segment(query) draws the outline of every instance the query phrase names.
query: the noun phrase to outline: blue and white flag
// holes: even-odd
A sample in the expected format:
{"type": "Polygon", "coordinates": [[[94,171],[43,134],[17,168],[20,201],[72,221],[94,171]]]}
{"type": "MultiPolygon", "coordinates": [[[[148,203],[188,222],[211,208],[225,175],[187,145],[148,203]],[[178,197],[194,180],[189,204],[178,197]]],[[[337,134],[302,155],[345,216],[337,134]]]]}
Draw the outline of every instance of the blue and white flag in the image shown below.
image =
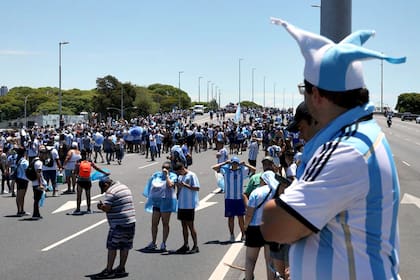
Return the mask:
{"type": "Polygon", "coordinates": [[[241,113],[240,104],[239,102],[236,110],[234,119],[235,123],[239,123],[241,118],[241,113]]]}

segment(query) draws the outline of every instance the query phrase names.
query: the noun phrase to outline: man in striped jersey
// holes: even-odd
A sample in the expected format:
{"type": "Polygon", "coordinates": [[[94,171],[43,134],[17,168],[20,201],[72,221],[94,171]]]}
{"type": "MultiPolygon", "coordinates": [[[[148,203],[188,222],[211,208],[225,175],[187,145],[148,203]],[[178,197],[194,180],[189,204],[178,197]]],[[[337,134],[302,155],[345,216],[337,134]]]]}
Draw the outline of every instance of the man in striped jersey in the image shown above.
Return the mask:
{"type": "Polygon", "coordinates": [[[250,173],[254,174],[256,170],[255,167],[239,160],[239,158],[235,156],[230,160],[217,164],[211,167],[217,172],[221,172],[224,176],[225,196],[225,215],[228,219],[228,226],[230,234],[230,241],[235,242],[234,227],[234,217],[238,217],[238,222],[242,235],[242,240],[245,240],[244,216],[245,214],[245,204],[243,198],[243,191],[244,181],[249,174],[250,173]]]}
{"type": "Polygon", "coordinates": [[[399,247],[398,224],[399,186],[398,176],[389,145],[372,115],[375,107],[369,103],[369,93],[364,84],[360,60],[372,58],[383,59],[392,63],[404,63],[406,58],[391,58],[381,53],[361,47],[374,33],[370,31],[359,31],[351,34],[337,44],[327,38],[301,30],[279,19],[273,19],[273,23],[283,25],[286,29],[297,41],[305,58],[304,85],[300,88],[310,113],[319,124],[320,130],[305,146],[300,167],[297,172],[297,180],[278,198],[267,203],[265,208],[261,230],[266,240],[291,244],[289,257],[291,273],[291,279],[397,279],[399,270],[399,247]]]}
{"type": "Polygon", "coordinates": [[[104,202],[100,201],[97,205],[97,208],[105,212],[110,226],[107,241],[108,256],[107,267],[100,273],[91,277],[94,279],[104,279],[124,277],[128,276],[128,274],[125,270],[125,266],[128,256],[129,251],[133,246],[133,241],[135,233],[135,226],[136,220],[135,215],[135,211],[132,194],[129,188],[125,185],[114,181],[108,177],[105,177],[100,180],[99,185],[102,194],[105,192],[105,198],[104,202]],[[116,257],[117,250],[120,250],[120,261],[119,266],[115,269],[112,268],[116,257]]]}

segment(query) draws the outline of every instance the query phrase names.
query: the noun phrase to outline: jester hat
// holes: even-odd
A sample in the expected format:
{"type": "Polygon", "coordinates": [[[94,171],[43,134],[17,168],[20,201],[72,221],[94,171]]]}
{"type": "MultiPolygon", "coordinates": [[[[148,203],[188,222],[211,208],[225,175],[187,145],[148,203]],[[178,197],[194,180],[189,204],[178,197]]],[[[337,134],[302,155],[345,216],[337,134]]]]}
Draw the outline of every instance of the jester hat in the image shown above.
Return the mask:
{"type": "Polygon", "coordinates": [[[297,42],[301,50],[301,52],[305,60],[304,75],[305,80],[317,87],[325,90],[338,92],[356,89],[365,87],[362,70],[361,60],[374,59],[381,59],[394,64],[404,63],[407,57],[395,58],[384,55],[383,53],[367,49],[361,46],[376,32],[369,30],[365,30],[357,31],[349,35],[337,44],[326,37],[302,30],[280,19],[275,18],[271,18],[272,23],[278,25],[282,25],[292,36],[297,42]]]}

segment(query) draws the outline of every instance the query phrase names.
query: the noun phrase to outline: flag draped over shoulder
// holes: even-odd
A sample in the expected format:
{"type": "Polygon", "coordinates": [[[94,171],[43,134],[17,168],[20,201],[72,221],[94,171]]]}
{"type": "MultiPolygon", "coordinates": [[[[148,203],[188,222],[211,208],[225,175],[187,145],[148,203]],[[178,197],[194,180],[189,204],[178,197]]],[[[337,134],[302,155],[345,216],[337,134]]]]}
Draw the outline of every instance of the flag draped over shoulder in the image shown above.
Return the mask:
{"type": "Polygon", "coordinates": [[[241,117],[241,113],[240,104],[239,102],[236,110],[234,119],[235,123],[239,123],[241,117]]]}

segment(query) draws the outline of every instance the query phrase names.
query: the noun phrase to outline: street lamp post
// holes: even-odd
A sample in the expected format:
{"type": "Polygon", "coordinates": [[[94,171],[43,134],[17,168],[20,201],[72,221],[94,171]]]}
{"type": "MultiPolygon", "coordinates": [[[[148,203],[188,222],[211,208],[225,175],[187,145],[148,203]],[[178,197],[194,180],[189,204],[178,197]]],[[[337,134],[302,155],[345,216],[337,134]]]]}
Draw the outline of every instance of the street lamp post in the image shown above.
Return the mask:
{"type": "Polygon", "coordinates": [[[61,82],[61,58],[62,46],[70,43],[66,41],[62,41],[64,42],[59,42],[59,125],[61,128],[62,124],[62,99],[61,82]]]}
{"type": "Polygon", "coordinates": [[[212,82],[208,80],[207,83],[207,103],[209,103],[209,84],[212,82]]]}
{"type": "Polygon", "coordinates": [[[201,79],[204,77],[200,76],[198,78],[198,101],[200,104],[200,99],[201,85],[201,79]]]}
{"type": "Polygon", "coordinates": [[[381,102],[380,107],[381,105],[380,112],[383,113],[383,60],[381,60],[381,102]]]}
{"type": "Polygon", "coordinates": [[[272,107],[276,108],[276,83],[274,83],[273,88],[273,104],[274,106],[272,107]]]}
{"type": "Polygon", "coordinates": [[[123,96],[124,90],[123,92],[123,87],[121,87],[121,119],[124,119],[124,101],[123,96]]]}
{"type": "Polygon", "coordinates": [[[239,90],[239,98],[238,105],[240,105],[241,99],[241,62],[243,59],[244,58],[239,58],[239,80],[238,78],[239,84],[238,88],[239,90]]]}
{"type": "Polygon", "coordinates": [[[27,127],[27,100],[29,96],[30,95],[26,95],[24,101],[24,112],[25,128],[27,127]]]}
{"type": "Polygon", "coordinates": [[[266,95],[265,88],[266,80],[266,76],[264,76],[263,79],[263,104],[264,108],[266,107],[265,96],[266,95]]]}
{"type": "Polygon", "coordinates": [[[218,105],[218,109],[222,108],[221,107],[221,102],[220,104],[221,100],[221,91],[219,88],[219,94],[218,98],[219,96],[218,101],[219,99],[218,105]]]}
{"type": "Polygon", "coordinates": [[[328,38],[337,43],[351,33],[352,11],[352,0],[343,0],[339,1],[333,0],[321,0],[321,5],[310,5],[316,8],[320,8],[321,13],[320,26],[320,34],[328,38]]]}
{"type": "MultiPolygon", "coordinates": [[[[185,72],[183,71],[178,71],[178,87],[180,91],[181,89],[181,74],[185,72]]],[[[180,96],[181,94],[179,91],[178,96],[178,101],[179,105],[178,103],[179,111],[181,108],[181,100],[180,96]]]]}
{"type": "Polygon", "coordinates": [[[214,90],[213,92],[214,86],[215,85],[212,81],[211,86],[211,100],[213,100],[214,96],[214,90]]]}
{"type": "Polygon", "coordinates": [[[256,69],[257,68],[252,68],[252,100],[251,98],[252,102],[254,102],[254,72],[256,69]]]}

